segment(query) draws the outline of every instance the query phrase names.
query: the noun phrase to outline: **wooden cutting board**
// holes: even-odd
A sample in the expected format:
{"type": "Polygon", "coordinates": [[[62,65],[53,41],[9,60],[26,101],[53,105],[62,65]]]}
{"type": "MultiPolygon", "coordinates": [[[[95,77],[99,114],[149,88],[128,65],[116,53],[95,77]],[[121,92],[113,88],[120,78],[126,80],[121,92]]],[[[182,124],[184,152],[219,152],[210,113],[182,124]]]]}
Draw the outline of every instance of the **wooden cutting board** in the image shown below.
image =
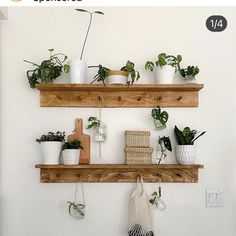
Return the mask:
{"type": "Polygon", "coordinates": [[[90,164],[90,136],[83,133],[83,120],[79,118],[78,117],[75,121],[75,132],[69,135],[68,135],[67,139],[69,142],[75,140],[80,140],[81,142],[81,146],[85,149],[81,149],[80,156],[80,164],[90,164]]]}

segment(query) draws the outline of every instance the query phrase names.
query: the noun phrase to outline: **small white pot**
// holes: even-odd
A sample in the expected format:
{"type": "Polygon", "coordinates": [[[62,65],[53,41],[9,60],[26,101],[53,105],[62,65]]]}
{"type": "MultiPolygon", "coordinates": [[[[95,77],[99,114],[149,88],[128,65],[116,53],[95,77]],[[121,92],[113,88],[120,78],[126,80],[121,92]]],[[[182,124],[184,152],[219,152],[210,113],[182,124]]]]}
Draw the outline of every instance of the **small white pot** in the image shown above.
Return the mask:
{"type": "Polygon", "coordinates": [[[80,156],[80,149],[65,149],[63,152],[63,159],[64,165],[77,165],[79,164],[80,156]]]}
{"type": "Polygon", "coordinates": [[[43,164],[59,164],[59,158],[62,146],[62,142],[59,142],[52,141],[48,142],[44,142],[40,143],[43,156],[43,164]]]}
{"type": "Polygon", "coordinates": [[[118,71],[120,70],[116,71],[115,70],[113,71],[109,71],[107,74],[106,79],[106,83],[109,84],[127,84],[127,79],[128,73],[124,71],[118,71]]]}
{"type": "Polygon", "coordinates": [[[79,84],[86,83],[87,81],[87,65],[85,61],[83,60],[77,59],[73,59],[69,61],[70,69],[69,73],[70,79],[70,83],[75,84],[79,84]]]}
{"type": "Polygon", "coordinates": [[[193,145],[177,145],[176,148],[176,155],[177,161],[181,164],[192,164],[196,163],[196,159],[197,155],[195,146],[193,145]]]}
{"type": "Polygon", "coordinates": [[[175,72],[175,67],[173,67],[169,65],[166,65],[162,67],[159,66],[155,68],[155,75],[156,83],[159,84],[173,84],[174,80],[175,72]]]}

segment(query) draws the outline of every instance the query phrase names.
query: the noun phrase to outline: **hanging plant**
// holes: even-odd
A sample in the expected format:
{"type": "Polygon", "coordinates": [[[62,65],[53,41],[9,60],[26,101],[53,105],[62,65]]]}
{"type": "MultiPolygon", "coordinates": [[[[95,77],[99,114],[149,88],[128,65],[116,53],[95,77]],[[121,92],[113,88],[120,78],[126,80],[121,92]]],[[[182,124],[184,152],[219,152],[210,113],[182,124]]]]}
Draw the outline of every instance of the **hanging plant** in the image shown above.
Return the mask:
{"type": "Polygon", "coordinates": [[[165,111],[161,111],[161,107],[159,106],[157,106],[157,108],[152,109],[151,114],[152,118],[153,116],[155,126],[158,130],[166,128],[166,124],[168,120],[169,116],[167,112],[165,111]]]}
{"type": "Polygon", "coordinates": [[[93,129],[94,134],[93,132],[94,141],[98,142],[102,142],[106,141],[107,137],[107,128],[105,124],[100,121],[102,120],[100,120],[96,117],[89,117],[88,122],[87,130],[88,129],[93,129]]]}

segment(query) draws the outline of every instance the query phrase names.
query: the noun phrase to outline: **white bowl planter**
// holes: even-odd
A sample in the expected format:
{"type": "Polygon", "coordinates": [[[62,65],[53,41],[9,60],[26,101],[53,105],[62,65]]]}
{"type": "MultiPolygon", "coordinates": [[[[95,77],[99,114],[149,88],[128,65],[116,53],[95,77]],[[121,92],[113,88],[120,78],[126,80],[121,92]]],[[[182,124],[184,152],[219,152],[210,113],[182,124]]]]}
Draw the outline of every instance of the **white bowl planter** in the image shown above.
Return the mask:
{"type": "Polygon", "coordinates": [[[42,142],[40,143],[43,156],[43,164],[59,164],[59,158],[62,146],[62,142],[52,141],[45,141],[47,142],[42,142]]]}
{"type": "Polygon", "coordinates": [[[77,165],[79,164],[80,156],[80,149],[65,149],[63,152],[63,159],[64,165],[77,165]]]}
{"type": "Polygon", "coordinates": [[[70,69],[69,73],[70,79],[70,83],[75,84],[79,84],[88,82],[87,81],[87,65],[85,61],[83,60],[77,59],[73,59],[69,61],[70,69]]]}
{"type": "Polygon", "coordinates": [[[177,145],[176,148],[176,155],[177,161],[181,164],[192,164],[196,163],[196,156],[197,158],[196,151],[196,147],[193,145],[177,145]]]}
{"type": "Polygon", "coordinates": [[[173,84],[174,80],[175,72],[175,67],[173,67],[170,65],[166,65],[161,67],[160,66],[156,67],[155,70],[155,75],[156,83],[159,84],[173,84]]]}
{"type": "Polygon", "coordinates": [[[106,83],[109,84],[127,84],[127,79],[128,73],[126,71],[114,70],[113,71],[109,71],[107,74],[106,79],[106,83]]]}

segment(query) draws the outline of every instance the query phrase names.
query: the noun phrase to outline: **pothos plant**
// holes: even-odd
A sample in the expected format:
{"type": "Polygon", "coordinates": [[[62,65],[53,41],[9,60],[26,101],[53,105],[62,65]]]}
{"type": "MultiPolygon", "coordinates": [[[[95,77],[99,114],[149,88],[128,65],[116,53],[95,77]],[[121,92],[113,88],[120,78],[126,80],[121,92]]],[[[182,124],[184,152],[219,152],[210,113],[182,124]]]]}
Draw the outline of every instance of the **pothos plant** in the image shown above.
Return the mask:
{"type": "Polygon", "coordinates": [[[35,67],[34,69],[31,69],[27,71],[27,78],[31,88],[35,88],[35,85],[41,83],[49,83],[53,81],[58,77],[60,76],[62,72],[68,73],[70,68],[68,64],[64,64],[67,58],[67,56],[62,53],[59,53],[53,54],[54,49],[48,49],[49,53],[49,58],[44,60],[39,64],[26,60],[23,61],[29,63],[35,67]]]}
{"type": "Polygon", "coordinates": [[[87,10],[83,9],[74,9],[77,11],[89,14],[89,22],[85,37],[82,48],[80,56],[80,60],[82,60],[84,51],[88,36],[91,26],[94,14],[104,15],[104,13],[100,11],[95,11],[91,12],[87,10]]]}
{"type": "MultiPolygon", "coordinates": [[[[126,71],[128,75],[127,78],[127,84],[130,85],[131,85],[140,78],[140,74],[139,72],[135,70],[135,64],[132,62],[128,60],[125,66],[124,66],[119,70],[124,71],[126,71]]],[[[95,74],[94,79],[91,83],[91,84],[95,82],[95,81],[99,82],[101,81],[105,86],[105,80],[108,72],[112,70],[108,68],[101,65],[97,66],[89,66],[89,68],[96,67],[98,67],[98,71],[96,75],[95,74]]]]}
{"type": "Polygon", "coordinates": [[[102,142],[106,141],[107,135],[106,130],[106,126],[96,117],[89,117],[88,122],[87,130],[88,129],[93,129],[95,131],[94,134],[94,140],[98,142],[102,142]]]}
{"type": "Polygon", "coordinates": [[[195,77],[199,72],[200,71],[198,67],[196,66],[197,67],[193,66],[189,66],[186,68],[179,69],[181,70],[179,72],[180,74],[184,79],[189,80],[194,79],[195,77]]]}
{"type": "Polygon", "coordinates": [[[170,151],[170,152],[172,151],[172,147],[171,142],[169,137],[164,136],[162,137],[158,137],[158,142],[160,149],[160,157],[158,157],[158,163],[156,164],[160,164],[162,160],[166,158],[167,156],[166,150],[170,151]]]}
{"type": "Polygon", "coordinates": [[[152,118],[153,116],[154,122],[155,124],[157,129],[160,128],[165,128],[169,117],[168,113],[165,111],[161,111],[161,107],[159,106],[155,107],[157,108],[152,109],[151,114],[152,118]],[[160,124],[158,125],[156,121],[159,121],[160,124]]]}
{"type": "Polygon", "coordinates": [[[180,55],[175,56],[171,55],[167,55],[166,53],[163,53],[159,54],[156,60],[157,61],[151,62],[153,61],[147,61],[145,65],[145,69],[148,70],[153,71],[154,69],[154,67],[156,67],[160,66],[161,68],[166,65],[170,65],[170,66],[174,67],[176,72],[180,70],[180,63],[182,60],[182,56],[180,55]]]}

